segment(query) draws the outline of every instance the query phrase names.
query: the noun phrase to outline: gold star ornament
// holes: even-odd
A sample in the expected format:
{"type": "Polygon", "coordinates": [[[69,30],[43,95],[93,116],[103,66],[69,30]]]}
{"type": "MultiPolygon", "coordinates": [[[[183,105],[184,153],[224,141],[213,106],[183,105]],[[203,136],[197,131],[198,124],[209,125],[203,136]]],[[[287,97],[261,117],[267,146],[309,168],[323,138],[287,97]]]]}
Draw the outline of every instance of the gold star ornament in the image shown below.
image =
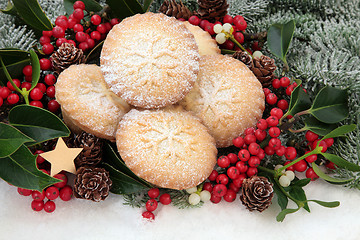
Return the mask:
{"type": "Polygon", "coordinates": [[[83,149],[84,148],[68,148],[62,138],[59,138],[56,145],[55,149],[51,151],[40,154],[40,156],[47,160],[47,161],[51,163],[51,176],[55,175],[63,170],[74,174],[76,173],[76,169],[75,167],[74,160],[83,149]]]}

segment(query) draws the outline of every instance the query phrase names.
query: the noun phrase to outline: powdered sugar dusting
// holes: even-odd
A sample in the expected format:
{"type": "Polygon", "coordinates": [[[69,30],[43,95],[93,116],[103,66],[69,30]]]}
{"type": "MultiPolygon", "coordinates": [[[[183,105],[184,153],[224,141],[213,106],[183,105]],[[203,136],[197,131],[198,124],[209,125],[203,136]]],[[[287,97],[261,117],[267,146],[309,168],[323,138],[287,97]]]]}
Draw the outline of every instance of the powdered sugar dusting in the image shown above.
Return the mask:
{"type": "Polygon", "coordinates": [[[265,106],[264,95],[261,84],[249,69],[241,62],[233,58],[221,55],[214,56],[205,56],[201,57],[198,79],[190,93],[179,103],[187,110],[191,111],[202,120],[203,124],[209,128],[217,143],[217,147],[226,147],[232,145],[232,139],[237,136],[243,133],[246,128],[254,126],[257,121],[261,118],[265,106]]]}
{"type": "Polygon", "coordinates": [[[128,167],[135,173],[142,178],[154,184],[162,187],[178,189],[184,189],[195,186],[199,184],[206,179],[211,172],[216,162],[216,157],[217,151],[215,145],[215,140],[211,137],[206,128],[198,119],[180,108],[169,107],[169,108],[158,110],[145,110],[141,111],[134,109],[127,113],[120,122],[117,133],[116,140],[119,152],[128,167]]]}
{"type": "Polygon", "coordinates": [[[133,16],[126,19],[112,29],[105,40],[101,56],[101,68],[104,74],[106,82],[114,93],[121,97],[129,103],[139,107],[149,108],[160,107],[175,103],[183,98],[191,89],[196,79],[199,68],[199,55],[197,46],[194,37],[184,24],[173,18],[168,17],[162,14],[146,13],[133,16]]]}

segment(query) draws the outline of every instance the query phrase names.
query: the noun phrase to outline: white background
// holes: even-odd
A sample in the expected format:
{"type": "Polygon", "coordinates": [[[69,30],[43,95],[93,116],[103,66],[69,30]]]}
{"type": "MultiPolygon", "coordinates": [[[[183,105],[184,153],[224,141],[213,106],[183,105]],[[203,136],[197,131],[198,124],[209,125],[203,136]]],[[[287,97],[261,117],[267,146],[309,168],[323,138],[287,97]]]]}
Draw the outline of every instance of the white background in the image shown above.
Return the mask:
{"type": "Polygon", "coordinates": [[[207,203],[201,208],[180,210],[173,206],[160,206],[156,212],[156,220],[152,222],[144,221],[141,216],[143,209],[133,208],[123,205],[121,196],[111,194],[105,201],[98,203],[84,200],[74,199],[68,202],[64,202],[59,199],[55,200],[57,207],[54,213],[35,212],[30,208],[31,197],[20,196],[15,188],[0,179],[0,240],[16,239],[102,239],[164,239],[168,240],[179,239],[235,239],[239,240],[250,239],[314,239],[318,240],[327,239],[351,240],[360,239],[360,191],[355,189],[348,189],[341,186],[331,185],[320,180],[310,184],[305,188],[308,198],[329,201],[339,200],[341,203],[339,207],[330,209],[319,206],[310,202],[311,214],[302,209],[298,212],[287,216],[284,222],[280,223],[276,222],[275,218],[280,209],[277,204],[272,204],[270,208],[261,213],[250,212],[243,207],[239,199],[232,203],[222,202],[218,204],[207,203]]]}

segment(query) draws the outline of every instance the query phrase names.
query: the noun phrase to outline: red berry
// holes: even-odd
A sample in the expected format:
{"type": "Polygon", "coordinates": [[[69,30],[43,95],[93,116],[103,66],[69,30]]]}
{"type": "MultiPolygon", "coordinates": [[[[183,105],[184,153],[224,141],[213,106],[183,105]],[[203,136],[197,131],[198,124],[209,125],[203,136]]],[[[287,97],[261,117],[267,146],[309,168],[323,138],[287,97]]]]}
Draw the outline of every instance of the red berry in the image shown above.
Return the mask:
{"type": "Polygon", "coordinates": [[[279,137],[281,132],[280,129],[277,127],[271,127],[269,130],[269,135],[274,138],[278,137],[278,135],[279,137]]]}
{"type": "Polygon", "coordinates": [[[32,194],[32,190],[20,188],[17,188],[17,190],[19,194],[24,196],[28,196],[32,194]]]}
{"type": "Polygon", "coordinates": [[[32,191],[32,195],[31,193],[33,200],[39,201],[43,201],[45,198],[45,193],[43,190],[42,192],[36,191],[32,191]]]}
{"type": "Polygon", "coordinates": [[[25,76],[32,76],[32,66],[30,65],[26,65],[23,69],[22,71],[25,76]]]}
{"type": "Polygon", "coordinates": [[[237,155],[233,153],[229,153],[227,156],[229,159],[231,164],[235,164],[238,160],[238,156],[237,155]]]}
{"type": "Polygon", "coordinates": [[[273,79],[272,84],[273,88],[276,89],[280,88],[281,86],[280,80],[278,79],[273,79]]]}
{"type": "Polygon", "coordinates": [[[249,160],[250,159],[250,155],[249,151],[245,149],[241,149],[238,154],[239,159],[242,161],[244,161],[244,162],[249,160]]]}
{"type": "Polygon", "coordinates": [[[216,181],[217,183],[227,185],[229,183],[229,179],[227,175],[225,174],[219,174],[216,179],[216,181]]]}
{"type": "Polygon", "coordinates": [[[9,105],[13,105],[19,102],[19,96],[15,93],[10,94],[7,98],[7,102],[8,100],[9,105]]]}
{"type": "Polygon", "coordinates": [[[4,99],[0,98],[0,108],[3,104],[3,100],[4,99]]]}
{"type": "Polygon", "coordinates": [[[214,28],[214,24],[213,23],[210,23],[206,24],[206,25],[204,30],[207,31],[210,35],[214,35],[215,33],[213,29],[214,28]]]}
{"type": "Polygon", "coordinates": [[[321,153],[322,151],[323,153],[326,152],[328,147],[325,141],[323,141],[325,140],[321,141],[318,139],[316,140],[312,143],[312,149],[315,149],[317,145],[318,142],[320,141],[320,142],[319,146],[322,147],[321,153]]]}
{"type": "Polygon", "coordinates": [[[146,203],[146,207],[147,211],[150,211],[151,212],[156,210],[158,206],[158,202],[154,199],[149,199],[146,203]]]}
{"type": "Polygon", "coordinates": [[[76,24],[77,24],[77,20],[76,20],[73,18],[72,18],[68,20],[68,27],[69,29],[73,29],[76,24]]]}
{"type": "MultiPolygon", "coordinates": [[[[21,80],[16,79],[12,79],[12,80],[16,87],[17,86],[19,88],[21,84],[20,81],[21,80]]],[[[15,89],[11,83],[10,81],[7,82],[7,86],[11,91],[15,91],[15,89]]]]}
{"type": "MultiPolygon", "coordinates": [[[[315,162],[317,159],[317,155],[315,154],[313,154],[309,156],[304,159],[309,163],[315,162]]],[[[305,154],[309,153],[311,151],[307,151],[305,154]]]]}
{"type": "Polygon", "coordinates": [[[240,161],[236,163],[236,166],[240,172],[241,173],[245,173],[248,169],[248,167],[245,162],[241,161],[240,161]]]}
{"type": "Polygon", "coordinates": [[[237,41],[241,44],[243,44],[245,40],[244,37],[244,35],[240,32],[235,32],[234,35],[235,40],[237,41]]]}
{"type": "Polygon", "coordinates": [[[272,105],[276,104],[277,100],[277,97],[274,93],[270,93],[266,95],[266,102],[271,105],[272,105]]]}
{"type": "Polygon", "coordinates": [[[305,138],[310,142],[312,142],[318,139],[319,136],[315,133],[311,131],[307,131],[305,135],[305,138]]]}
{"type": "Polygon", "coordinates": [[[71,40],[66,41],[70,44],[72,44],[73,46],[77,46],[76,45],[75,41],[71,40]]]}
{"type": "Polygon", "coordinates": [[[226,40],[224,44],[221,45],[223,49],[224,48],[229,50],[233,50],[233,49],[235,45],[231,40],[226,40]]]}
{"type": "Polygon", "coordinates": [[[53,212],[56,208],[56,206],[54,202],[52,201],[47,201],[44,205],[44,211],[49,213],[53,212]]]}
{"type": "Polygon", "coordinates": [[[218,184],[213,187],[213,191],[212,194],[217,197],[222,197],[226,194],[227,190],[226,186],[223,184],[218,184]]]}
{"type": "Polygon", "coordinates": [[[91,23],[94,25],[99,25],[100,24],[102,20],[100,16],[98,15],[93,15],[91,18],[91,23]]]}
{"type": "Polygon", "coordinates": [[[110,20],[110,24],[113,26],[118,24],[119,22],[120,24],[120,20],[118,18],[114,18],[110,20]]]}
{"type": "Polygon", "coordinates": [[[43,201],[39,201],[33,200],[31,203],[31,208],[35,211],[41,211],[44,207],[44,203],[43,201]]]}
{"type": "Polygon", "coordinates": [[[55,76],[52,74],[47,74],[44,79],[44,82],[49,86],[51,86],[55,84],[56,80],[55,76]]]}
{"type": "Polygon", "coordinates": [[[250,177],[256,175],[258,172],[257,168],[253,167],[249,167],[246,173],[247,176],[250,177]]]}
{"type": "Polygon", "coordinates": [[[99,33],[104,34],[105,34],[107,30],[105,25],[103,24],[99,24],[96,29],[99,33]]]}
{"type": "Polygon", "coordinates": [[[5,99],[11,94],[11,90],[7,87],[0,87],[0,98],[5,99]]]}
{"type": "Polygon", "coordinates": [[[159,199],[160,203],[162,203],[164,205],[169,205],[172,201],[171,196],[167,193],[165,193],[161,195],[159,199]]]}
{"type": "Polygon", "coordinates": [[[211,181],[215,181],[218,175],[218,172],[215,170],[213,170],[209,176],[208,179],[211,181]]]}
{"type": "Polygon", "coordinates": [[[234,191],[235,193],[239,192],[240,188],[235,185],[234,182],[231,182],[228,187],[228,189],[234,191]]]}
{"type": "Polygon", "coordinates": [[[66,186],[68,179],[66,175],[61,173],[57,173],[59,174],[54,175],[54,178],[56,178],[63,181],[60,182],[55,184],[53,185],[58,188],[62,188],[66,186]]]}
{"type": "Polygon", "coordinates": [[[334,141],[334,139],[333,138],[329,138],[324,140],[327,146],[327,147],[331,147],[333,145],[334,141]]]}
{"type": "Polygon", "coordinates": [[[263,130],[257,129],[255,132],[255,136],[258,141],[262,141],[266,138],[267,134],[265,130],[263,130]]]}
{"type": "Polygon", "coordinates": [[[257,123],[256,125],[258,129],[262,130],[266,130],[268,126],[267,121],[264,119],[260,119],[257,123]]]}
{"type": "Polygon", "coordinates": [[[54,113],[60,108],[60,104],[55,100],[54,99],[49,101],[47,106],[49,111],[53,112],[54,113]]]}
{"type": "Polygon", "coordinates": [[[29,104],[29,105],[41,108],[43,108],[43,105],[41,101],[31,101],[29,104]]]}
{"type": "Polygon", "coordinates": [[[23,82],[22,84],[21,82],[21,89],[25,88],[26,90],[30,90],[31,86],[31,83],[27,82],[23,82]]]}
{"type": "Polygon", "coordinates": [[[75,37],[78,42],[85,42],[87,40],[87,36],[86,33],[85,33],[81,31],[80,31],[76,33],[75,37]]]}
{"type": "Polygon", "coordinates": [[[280,139],[276,138],[271,138],[268,144],[268,146],[274,149],[275,151],[281,147],[281,143],[280,139]]]}
{"type": "Polygon", "coordinates": [[[292,93],[295,87],[291,85],[290,86],[286,88],[286,95],[290,96],[292,93]]]}
{"type": "Polygon", "coordinates": [[[264,148],[264,150],[267,156],[268,154],[269,156],[274,154],[275,153],[275,149],[273,147],[267,146],[264,148]]]}
{"type": "Polygon", "coordinates": [[[233,202],[236,198],[236,192],[234,190],[228,189],[226,194],[224,196],[224,200],[228,202],[233,202]]]}
{"type": "Polygon", "coordinates": [[[336,166],[333,162],[327,161],[328,162],[324,165],[328,168],[333,170],[337,167],[334,166],[336,166]]]}
{"type": "Polygon", "coordinates": [[[153,188],[149,190],[148,191],[148,195],[149,197],[154,199],[158,197],[160,193],[160,190],[157,188],[153,188]]]}
{"type": "Polygon", "coordinates": [[[147,219],[151,221],[155,219],[155,215],[151,212],[149,211],[144,212],[142,214],[143,218],[147,219]]]}
{"type": "Polygon", "coordinates": [[[52,31],[42,31],[42,35],[50,38],[52,35],[52,31]]]}
{"type": "Polygon", "coordinates": [[[223,19],[223,23],[227,23],[232,24],[233,22],[233,18],[229,15],[225,15],[223,19]]]}
{"type": "Polygon", "coordinates": [[[216,195],[212,193],[211,196],[210,201],[215,204],[219,203],[221,201],[221,197],[215,196],[216,195]]]}
{"type": "Polygon", "coordinates": [[[65,38],[58,38],[56,41],[56,46],[59,47],[64,43],[67,43],[67,39],[65,38]]]}
{"type": "Polygon", "coordinates": [[[245,20],[242,18],[234,18],[233,22],[235,26],[236,26],[238,30],[242,31],[246,29],[247,28],[247,24],[245,20]]]}
{"type": "Polygon", "coordinates": [[[194,15],[192,16],[188,19],[189,23],[192,23],[190,24],[194,25],[198,26],[200,24],[201,20],[200,18],[194,15]]]}
{"type": "Polygon", "coordinates": [[[41,100],[43,96],[43,92],[40,89],[40,88],[35,87],[32,91],[31,89],[30,95],[31,99],[36,100],[41,100]]]}
{"type": "Polygon", "coordinates": [[[41,45],[43,45],[47,43],[50,43],[51,41],[50,37],[45,36],[41,36],[43,37],[40,37],[39,41],[41,45]]]}
{"type": "Polygon", "coordinates": [[[259,153],[257,154],[257,158],[258,156],[260,160],[264,159],[265,157],[265,151],[262,149],[260,149],[259,153]]]}
{"type": "Polygon", "coordinates": [[[249,167],[256,167],[260,165],[260,158],[256,156],[251,156],[249,160],[248,161],[249,167]]]}
{"type": "Polygon", "coordinates": [[[284,155],[286,151],[286,147],[284,146],[280,146],[280,148],[279,148],[274,152],[279,156],[283,156],[284,155]]]}
{"type": "Polygon", "coordinates": [[[79,20],[83,19],[84,17],[84,13],[82,8],[78,8],[74,9],[74,12],[72,13],[74,17],[75,18],[79,20]]]}
{"type": "Polygon", "coordinates": [[[270,112],[270,115],[273,116],[277,117],[278,119],[282,119],[281,118],[283,115],[283,111],[279,108],[272,108],[270,112]]]}
{"type": "Polygon", "coordinates": [[[306,161],[302,159],[303,160],[301,160],[293,165],[294,166],[294,170],[299,172],[303,172],[307,169],[307,165],[306,161]]]}
{"type": "Polygon", "coordinates": [[[279,100],[277,103],[277,107],[284,111],[288,109],[288,105],[289,106],[287,101],[283,99],[279,100]]]}
{"type": "Polygon", "coordinates": [[[241,148],[243,146],[245,142],[243,138],[241,137],[236,137],[238,138],[234,138],[233,141],[233,145],[236,147],[241,148]]]}
{"type": "Polygon", "coordinates": [[[271,91],[267,88],[263,88],[263,89],[265,96],[271,93],[271,91]]]}
{"type": "Polygon", "coordinates": [[[223,168],[227,168],[230,164],[230,159],[226,156],[222,156],[218,158],[217,163],[219,167],[223,168]]]}
{"type": "Polygon", "coordinates": [[[62,18],[57,18],[55,22],[55,25],[60,27],[64,29],[65,31],[68,27],[68,21],[66,17],[64,18],[66,19],[62,18]]]}
{"type": "Polygon", "coordinates": [[[256,130],[252,127],[248,128],[244,131],[245,136],[246,135],[253,135],[255,131],[256,130]]]}
{"type": "Polygon", "coordinates": [[[89,48],[89,46],[87,42],[81,42],[78,47],[83,51],[87,51],[89,48]]]}
{"type": "Polygon", "coordinates": [[[55,96],[55,86],[49,86],[46,90],[46,95],[51,98],[54,98],[55,96]]]}
{"type": "Polygon", "coordinates": [[[92,33],[91,31],[90,37],[95,40],[99,41],[101,38],[101,34],[97,31],[93,31],[92,33]]]}
{"type": "Polygon", "coordinates": [[[260,146],[256,143],[250,143],[250,145],[248,147],[248,151],[249,151],[251,155],[257,155],[260,151],[260,146]]]}
{"type": "Polygon", "coordinates": [[[234,187],[240,188],[242,186],[243,180],[248,176],[244,173],[241,173],[238,178],[234,179],[232,183],[236,186],[234,187]]]}
{"type": "Polygon", "coordinates": [[[286,87],[289,86],[290,82],[290,79],[287,77],[283,77],[280,79],[280,83],[282,87],[286,87]]]}
{"type": "Polygon", "coordinates": [[[54,46],[52,44],[48,43],[46,45],[45,43],[42,47],[42,52],[43,50],[44,54],[48,55],[52,54],[54,50],[54,46]]]}
{"type": "Polygon", "coordinates": [[[285,153],[285,155],[286,159],[291,160],[295,159],[297,155],[297,152],[295,148],[293,147],[287,147],[285,153]]]}
{"type": "Polygon", "coordinates": [[[271,116],[266,119],[266,120],[268,124],[269,127],[274,127],[278,125],[279,123],[279,122],[278,118],[274,116],[271,116]]]}
{"type": "Polygon", "coordinates": [[[80,24],[75,24],[73,28],[73,29],[76,33],[79,32],[83,32],[84,30],[82,25],[80,24]]]}
{"type": "Polygon", "coordinates": [[[73,193],[73,191],[71,187],[72,186],[67,185],[65,186],[64,187],[60,189],[59,195],[61,200],[65,201],[69,201],[72,197],[73,193]]]}
{"type": "Polygon", "coordinates": [[[51,200],[55,200],[59,195],[59,190],[55,187],[52,186],[50,187],[45,190],[45,194],[48,199],[51,200]]]}
{"type": "Polygon", "coordinates": [[[87,45],[88,43],[88,48],[91,49],[95,46],[95,41],[93,39],[89,38],[86,40],[87,45]]]}
{"type": "Polygon", "coordinates": [[[62,27],[58,26],[55,26],[52,31],[53,36],[56,38],[64,38],[65,36],[65,31],[62,27]]]}
{"type": "Polygon", "coordinates": [[[213,189],[213,185],[209,182],[205,182],[203,186],[203,190],[206,190],[210,192],[211,193],[213,189]]]}
{"type": "Polygon", "coordinates": [[[43,58],[39,60],[40,64],[40,66],[41,70],[45,71],[50,69],[52,66],[51,62],[50,60],[46,58],[43,58]]]}
{"type": "Polygon", "coordinates": [[[85,4],[81,1],[76,1],[73,6],[74,9],[80,8],[79,9],[85,10],[85,4]]]}
{"type": "MultiPolygon", "coordinates": [[[[291,166],[286,168],[286,170],[293,171],[295,171],[294,165],[291,166]]],[[[286,161],[284,164],[285,167],[287,165],[292,162],[290,161],[286,161]]]]}
{"type": "Polygon", "coordinates": [[[39,169],[39,170],[48,175],[50,175],[50,172],[48,170],[44,169],[39,169]]]}
{"type": "Polygon", "coordinates": [[[319,178],[319,177],[315,172],[313,169],[314,168],[309,167],[311,168],[308,168],[305,174],[305,175],[307,178],[311,178],[311,181],[313,181],[319,178]]]}
{"type": "Polygon", "coordinates": [[[257,140],[255,135],[246,135],[244,138],[245,144],[250,145],[251,143],[255,143],[256,141],[257,140]]]}
{"type": "Polygon", "coordinates": [[[39,88],[43,94],[44,93],[46,92],[46,88],[45,84],[41,83],[38,83],[35,87],[35,88],[39,88]]]}
{"type": "Polygon", "coordinates": [[[44,158],[39,155],[42,153],[43,153],[45,152],[41,150],[37,150],[33,153],[36,155],[37,155],[36,162],[38,164],[40,164],[44,162],[46,160],[44,158]]]}

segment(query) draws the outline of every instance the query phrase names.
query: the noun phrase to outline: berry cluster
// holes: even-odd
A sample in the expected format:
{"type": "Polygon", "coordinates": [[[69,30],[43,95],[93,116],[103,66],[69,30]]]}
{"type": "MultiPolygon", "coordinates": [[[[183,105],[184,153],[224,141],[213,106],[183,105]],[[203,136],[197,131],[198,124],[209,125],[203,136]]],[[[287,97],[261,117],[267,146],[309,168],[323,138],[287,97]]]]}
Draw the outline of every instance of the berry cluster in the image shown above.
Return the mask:
{"type": "Polygon", "coordinates": [[[143,212],[142,214],[143,218],[150,220],[154,220],[155,218],[155,216],[153,212],[158,208],[158,202],[159,202],[164,205],[169,205],[172,201],[171,197],[168,193],[164,193],[160,195],[160,190],[157,188],[151,188],[147,193],[150,198],[146,203],[146,205],[145,206],[147,211],[143,212]],[[157,201],[156,199],[159,197],[159,198],[157,201]]]}
{"type": "MultiPolygon", "coordinates": [[[[33,200],[31,203],[31,208],[35,211],[39,211],[43,210],[49,213],[53,212],[56,207],[54,200],[60,197],[60,199],[64,201],[68,201],[72,198],[73,192],[72,187],[66,184],[68,180],[66,174],[58,173],[54,177],[62,181],[51,186],[45,189],[41,192],[34,190],[25,189],[21,188],[18,188],[18,194],[25,196],[32,196],[33,200]],[[44,203],[45,198],[49,199],[44,203]]],[[[40,170],[49,175],[49,172],[43,169],[40,170]]]]}
{"type": "Polygon", "coordinates": [[[203,186],[200,185],[200,187],[193,187],[185,190],[190,194],[188,200],[189,204],[194,205],[196,205],[200,203],[200,201],[205,202],[209,201],[211,197],[211,193],[207,190],[203,189],[203,186]]]}

